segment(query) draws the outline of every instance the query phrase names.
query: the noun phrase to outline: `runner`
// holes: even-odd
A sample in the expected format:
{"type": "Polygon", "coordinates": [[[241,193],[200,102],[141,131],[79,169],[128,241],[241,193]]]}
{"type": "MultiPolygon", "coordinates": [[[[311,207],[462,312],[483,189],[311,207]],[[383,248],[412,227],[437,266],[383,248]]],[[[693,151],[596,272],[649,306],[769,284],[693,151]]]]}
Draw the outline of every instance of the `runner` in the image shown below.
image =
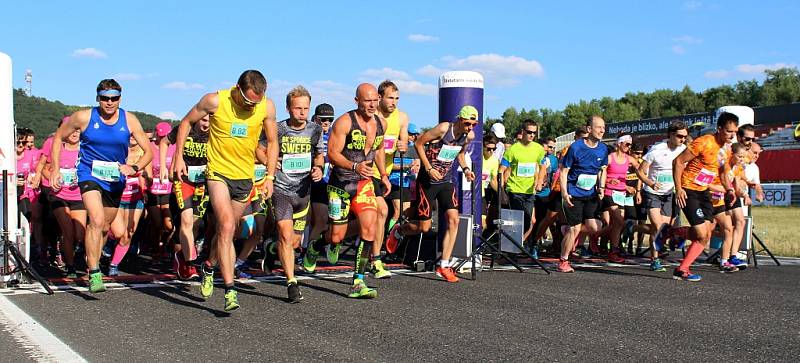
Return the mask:
{"type": "Polygon", "coordinates": [[[320,126],[322,130],[322,138],[323,149],[322,153],[325,161],[323,173],[323,178],[319,181],[311,183],[311,218],[310,216],[311,226],[309,236],[309,244],[325,238],[324,233],[328,228],[328,199],[327,188],[330,172],[330,164],[327,158],[327,151],[329,134],[332,123],[334,119],[334,108],[326,102],[317,106],[312,120],[320,126]]]}
{"type": "Polygon", "coordinates": [[[561,253],[558,271],[568,273],[574,271],[568,260],[577,236],[582,232],[582,227],[588,233],[598,233],[601,227],[600,212],[601,202],[605,188],[605,176],[608,159],[608,148],[601,141],[605,132],[605,121],[599,116],[591,116],[587,124],[588,130],[588,136],[581,140],[576,140],[568,149],[563,159],[560,171],[560,185],[563,202],[562,208],[568,227],[564,234],[561,245],[561,253]]]}
{"type": "MultiPolygon", "coordinates": [[[[377,116],[377,108],[380,98],[378,91],[372,84],[363,83],[358,86],[355,99],[358,109],[347,112],[336,120],[329,138],[328,151],[328,158],[332,168],[328,186],[330,229],[326,239],[309,244],[303,262],[304,268],[312,273],[315,269],[317,257],[327,243],[339,244],[346,235],[348,219],[352,213],[358,221],[360,238],[350,298],[377,298],[377,290],[367,287],[364,279],[376,231],[378,208],[372,179],[373,175],[373,163],[381,170],[385,170],[385,152],[381,152],[386,122],[377,116]]],[[[388,177],[384,172],[380,177],[387,193],[390,188],[388,177]]]]}
{"type": "Polygon", "coordinates": [[[650,270],[660,272],[666,271],[659,258],[660,244],[669,228],[673,223],[677,212],[674,199],[673,160],[687,148],[684,144],[688,135],[688,129],[685,123],[678,121],[673,121],[668,128],[668,139],[664,142],[653,145],[644,157],[642,162],[637,170],[637,174],[643,182],[642,202],[647,211],[650,223],[648,234],[650,234],[650,253],[651,257],[650,270]]]}
{"type": "MultiPolygon", "coordinates": [[[[398,221],[400,221],[401,215],[408,217],[408,213],[411,203],[412,196],[411,187],[415,181],[420,167],[419,158],[414,147],[407,150],[403,157],[402,168],[402,186],[400,185],[401,179],[401,162],[400,157],[394,157],[393,164],[393,169],[389,177],[392,188],[389,197],[392,203],[393,216],[389,219],[388,228],[390,231],[398,221]],[[402,207],[400,200],[402,188],[402,207]]],[[[408,123],[408,144],[412,145],[421,131],[414,123],[408,123]]],[[[390,246],[387,245],[387,251],[390,246]]]]}
{"type": "MultiPolygon", "coordinates": [[[[715,177],[714,181],[709,185],[716,224],[723,233],[723,241],[720,251],[719,268],[721,273],[734,272],[740,269],[739,265],[743,264],[742,270],[747,267],[747,263],[734,257],[738,251],[739,243],[735,243],[736,239],[736,221],[737,211],[741,216],[743,203],[740,198],[745,197],[745,203],[751,203],[746,193],[746,185],[744,181],[744,171],[743,166],[747,153],[746,146],[741,143],[730,144],[730,150],[725,151],[729,154],[724,162],[728,168],[728,177],[731,184],[723,186],[719,177],[715,177]],[[727,188],[735,188],[735,198],[729,194],[727,202],[725,197],[727,188]]],[[[714,224],[710,229],[714,232],[714,224]]]]}
{"type": "Polygon", "coordinates": [[[385,269],[381,256],[381,252],[388,213],[388,206],[384,196],[392,190],[390,185],[386,191],[382,186],[381,176],[393,172],[395,151],[402,155],[408,151],[408,128],[409,120],[408,115],[397,108],[397,104],[399,100],[399,90],[395,83],[389,80],[385,80],[377,87],[380,98],[377,115],[387,123],[383,141],[383,147],[385,155],[385,169],[380,170],[375,167],[373,171],[373,181],[375,188],[376,200],[378,204],[378,216],[375,240],[372,247],[372,260],[370,268],[370,272],[376,279],[391,278],[391,273],[385,269]]]}
{"type": "MultiPolygon", "coordinates": [[[[481,178],[482,182],[481,189],[483,201],[482,222],[482,227],[485,231],[487,227],[486,220],[491,211],[496,213],[497,209],[498,193],[498,181],[499,161],[495,158],[494,153],[498,147],[499,139],[492,134],[488,134],[484,139],[482,173],[481,178]]],[[[490,214],[494,216],[496,214],[490,214]]]]}
{"type": "Polygon", "coordinates": [[[608,219],[604,218],[607,226],[606,228],[611,245],[611,249],[607,257],[608,262],[619,263],[624,263],[625,259],[621,256],[623,253],[620,248],[620,236],[625,224],[624,215],[625,207],[629,205],[632,207],[636,189],[627,185],[627,174],[630,167],[639,169],[639,162],[629,154],[633,141],[630,134],[623,134],[617,139],[616,150],[608,155],[605,183],[605,189],[602,206],[603,210],[609,214],[608,219]]]}
{"type": "MultiPolygon", "coordinates": [[[[723,248],[728,247],[727,254],[723,249],[722,258],[728,258],[733,265],[740,269],[746,269],[747,265],[747,261],[738,258],[736,255],[742,242],[745,230],[745,215],[743,205],[748,206],[752,204],[746,185],[741,187],[737,185],[736,181],[732,181],[732,186],[736,192],[737,198],[734,204],[727,212],[731,218],[734,228],[731,246],[723,246],[723,248]]],[[[737,140],[744,148],[743,155],[738,158],[740,162],[736,163],[736,150],[730,158],[729,168],[736,171],[736,180],[745,182],[746,178],[744,166],[746,161],[751,155],[751,150],[755,136],[755,129],[753,125],[749,124],[744,124],[737,129],[737,140]]]]}
{"type": "Polygon", "coordinates": [[[453,184],[452,166],[454,161],[458,163],[468,181],[473,182],[476,176],[466,165],[465,148],[474,138],[473,128],[478,124],[479,115],[477,109],[470,105],[465,105],[461,109],[455,122],[441,122],[418,137],[415,143],[415,148],[420,158],[421,168],[416,187],[418,200],[417,211],[418,221],[398,226],[390,233],[390,238],[401,238],[406,235],[425,233],[431,229],[432,224],[431,220],[433,211],[438,207],[445,211],[447,228],[441,241],[442,254],[436,268],[437,275],[449,282],[459,282],[458,278],[450,265],[451,256],[458,230],[459,218],[458,203],[453,184]]]}
{"type": "Polygon", "coordinates": [[[753,142],[750,148],[749,158],[745,160],[745,170],[746,180],[750,188],[752,188],[755,193],[755,199],[760,202],[765,198],[764,192],[760,182],[760,169],[756,163],[762,151],[762,147],[758,143],[753,142]]]}
{"type": "MultiPolygon", "coordinates": [[[[88,223],[84,239],[89,276],[89,290],[94,293],[105,291],[102,274],[99,267],[100,252],[105,243],[110,224],[115,218],[127,177],[132,176],[145,167],[153,159],[152,151],[147,147],[137,163],[131,165],[127,164],[129,138],[133,137],[139,143],[145,145],[148,141],[139,121],[135,115],[120,108],[122,87],[113,79],[103,79],[97,86],[97,100],[100,106],[75,112],[57,130],[53,139],[51,155],[53,165],[61,165],[61,151],[63,141],[76,130],[80,130],[80,148],[77,167],[77,178],[83,202],[88,214],[88,223]]],[[[53,189],[58,190],[64,181],[59,168],[52,166],[49,178],[53,189]]]]}
{"type": "Polygon", "coordinates": [[[61,231],[61,251],[67,278],[77,278],[77,272],[75,266],[75,247],[82,243],[86,227],[86,218],[87,214],[81,198],[80,190],[78,186],[76,165],[79,152],[80,131],[76,130],[67,139],[64,144],[59,167],[61,172],[63,184],[59,191],[53,191],[50,195],[50,204],[61,231]]]}
{"type": "MultiPolygon", "coordinates": [[[[713,208],[710,194],[707,186],[712,183],[715,176],[719,175],[722,185],[730,185],[726,160],[726,154],[724,146],[732,140],[737,131],[738,117],[732,113],[722,112],[717,121],[717,130],[715,134],[704,135],[693,140],[691,144],[673,161],[673,175],[677,205],[682,209],[691,227],[690,237],[693,242],[689,247],[679,267],[674,270],[673,277],[677,279],[691,281],[700,281],[702,277],[690,272],[690,266],[704,250],[712,232],[710,228],[713,217],[713,208]]],[[[733,196],[734,188],[728,188],[724,194],[733,196]]]]}
{"type": "Polygon", "coordinates": [[[262,242],[268,209],[268,205],[270,201],[266,199],[261,191],[266,180],[266,165],[257,162],[254,169],[253,186],[253,191],[244,211],[240,222],[234,235],[238,238],[244,239],[234,265],[234,276],[237,278],[249,278],[253,276],[246,271],[250,269],[248,262],[249,257],[255,249],[256,246],[262,242]]]}
{"type": "MultiPolygon", "coordinates": [[[[234,288],[234,267],[236,255],[233,244],[234,232],[252,193],[255,164],[255,150],[263,128],[267,142],[267,160],[258,160],[267,166],[268,175],[264,187],[267,198],[272,195],[275,168],[278,152],[277,135],[274,104],[265,94],[267,85],[266,80],[258,70],[248,70],[241,74],[235,86],[204,95],[182,120],[178,128],[176,149],[184,149],[184,141],[189,134],[192,125],[210,114],[209,139],[207,154],[208,161],[206,173],[208,191],[215,221],[214,249],[202,267],[203,277],[201,287],[201,296],[207,300],[213,293],[213,267],[218,261],[225,288],[225,312],[239,308],[238,294],[234,288]]],[[[188,172],[181,152],[173,160],[178,179],[182,179],[188,172]]]]}
{"type": "Polygon", "coordinates": [[[490,132],[499,140],[495,144],[497,148],[494,153],[495,158],[498,160],[498,164],[502,160],[504,152],[505,152],[506,146],[503,142],[506,137],[506,133],[505,126],[501,122],[497,122],[491,125],[490,132]]]}
{"type": "MultiPolygon", "coordinates": [[[[307,123],[311,99],[309,92],[303,86],[297,86],[286,95],[286,108],[289,115],[288,119],[278,122],[277,133],[280,146],[279,158],[281,162],[276,173],[272,198],[272,210],[278,233],[277,251],[287,282],[288,302],[297,303],[303,299],[295,275],[295,248],[299,248],[301,238],[306,228],[306,219],[310,205],[310,190],[312,181],[316,182],[321,180],[324,169],[324,146],[322,142],[322,128],[316,123],[307,123]]],[[[267,147],[263,139],[256,153],[264,153],[267,147]]],[[[273,253],[274,247],[270,245],[266,248],[265,253],[273,253]]]]}
{"type": "MultiPolygon", "coordinates": [[[[144,170],[140,170],[126,178],[125,186],[120,199],[119,209],[115,217],[110,226],[111,238],[117,241],[109,266],[108,272],[108,276],[119,276],[119,265],[129,250],[132,238],[144,210],[144,193],[143,188],[145,184],[143,174],[152,174],[152,167],[148,164],[144,170]]],[[[129,165],[135,165],[141,158],[144,153],[149,147],[141,147],[136,141],[134,137],[131,137],[129,144],[126,162],[129,165]]]]}
{"type": "MultiPolygon", "coordinates": [[[[207,149],[210,115],[205,115],[191,127],[180,152],[186,166],[187,174],[178,178],[173,166],[169,171],[165,168],[160,168],[160,179],[173,179],[173,192],[179,216],[179,244],[176,248],[173,261],[173,267],[179,279],[187,280],[198,276],[196,269],[198,256],[195,237],[199,232],[200,225],[205,214],[208,202],[205,180],[205,173],[207,162],[207,149]]],[[[169,147],[177,142],[178,128],[173,128],[167,137],[161,139],[159,143],[160,154],[165,156],[169,147]]]]}
{"type": "Polygon", "coordinates": [[[526,242],[531,235],[533,229],[536,176],[540,165],[545,156],[545,151],[539,143],[535,142],[539,127],[537,123],[531,120],[525,120],[522,125],[523,135],[521,139],[505,150],[499,169],[499,173],[502,177],[509,200],[509,208],[513,210],[521,210],[523,214],[524,234],[522,243],[526,242]]]}
{"type": "MultiPolygon", "coordinates": [[[[165,154],[161,155],[160,140],[168,136],[172,129],[170,122],[161,122],[156,125],[155,134],[156,140],[150,143],[150,147],[153,151],[155,157],[151,163],[152,174],[145,174],[147,190],[146,206],[148,215],[151,222],[150,229],[150,238],[155,251],[167,250],[174,229],[169,204],[172,191],[172,184],[168,178],[161,178],[161,171],[162,167],[167,170],[171,169],[172,160],[175,150],[175,145],[171,144],[163,150],[165,154]]],[[[169,176],[165,171],[164,175],[169,176]]]]}
{"type": "Polygon", "coordinates": [[[32,261],[44,266],[48,263],[47,252],[47,245],[43,239],[42,229],[43,213],[48,209],[43,209],[44,204],[38,201],[42,198],[48,198],[47,194],[42,196],[39,186],[39,181],[41,177],[41,170],[37,171],[41,156],[40,152],[29,147],[28,135],[32,130],[25,128],[17,129],[16,152],[17,190],[19,209],[20,213],[26,218],[34,235],[31,241],[32,261]]]}
{"type": "Polygon", "coordinates": [[[642,190],[643,184],[638,175],[638,167],[643,161],[643,156],[645,152],[645,148],[643,144],[635,141],[631,147],[630,156],[638,162],[637,167],[630,165],[626,176],[626,185],[630,188],[632,188],[633,198],[627,199],[624,213],[625,221],[625,226],[622,233],[622,242],[625,242],[628,250],[627,252],[632,255],[635,253],[633,248],[635,239],[637,248],[640,248],[643,244],[645,235],[649,230],[649,225],[647,222],[647,214],[646,209],[642,203],[642,190]]]}
{"type": "MultiPolygon", "coordinates": [[[[544,139],[543,147],[546,154],[540,164],[538,173],[536,179],[535,189],[537,193],[534,200],[535,222],[533,226],[534,237],[532,240],[532,254],[538,258],[538,248],[540,241],[548,227],[550,227],[557,217],[559,208],[551,210],[552,199],[558,199],[560,202],[560,194],[554,190],[557,183],[557,174],[559,166],[558,159],[555,155],[556,140],[550,136],[544,139]],[[546,223],[545,227],[540,227],[546,223]]],[[[552,228],[553,238],[555,239],[556,228],[552,228]]]]}

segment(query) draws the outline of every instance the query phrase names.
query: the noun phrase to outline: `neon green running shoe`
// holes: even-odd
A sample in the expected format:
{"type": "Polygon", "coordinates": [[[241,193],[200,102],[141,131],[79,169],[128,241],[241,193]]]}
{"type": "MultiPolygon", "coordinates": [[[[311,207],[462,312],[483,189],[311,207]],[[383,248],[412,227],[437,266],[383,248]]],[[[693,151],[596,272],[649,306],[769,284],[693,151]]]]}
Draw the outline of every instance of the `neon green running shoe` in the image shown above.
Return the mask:
{"type": "Polygon", "coordinates": [[[341,246],[341,244],[336,243],[338,244],[331,244],[327,246],[326,247],[326,255],[328,262],[332,265],[333,265],[337,264],[339,257],[341,246]]]}
{"type": "Polygon", "coordinates": [[[199,269],[201,269],[202,275],[202,279],[200,287],[201,296],[205,299],[207,299],[211,296],[213,292],[214,284],[213,270],[210,272],[206,271],[205,266],[203,266],[199,269]]]}
{"type": "Polygon", "coordinates": [[[238,294],[236,290],[231,289],[224,295],[225,301],[224,311],[232,311],[238,309],[240,306],[238,302],[238,294]]]}
{"type": "Polygon", "coordinates": [[[103,281],[103,274],[100,272],[90,274],[89,282],[89,290],[93,293],[97,293],[107,291],[103,281]]]}
{"type": "Polygon", "coordinates": [[[384,265],[381,260],[377,260],[372,262],[370,272],[374,278],[380,279],[391,278],[392,275],[390,271],[386,270],[384,265]]]}
{"type": "Polygon", "coordinates": [[[351,292],[348,296],[349,298],[362,299],[371,299],[377,297],[377,290],[367,287],[363,280],[359,279],[355,279],[352,287],[351,288],[351,292]]]}
{"type": "Polygon", "coordinates": [[[320,253],[314,250],[313,245],[309,245],[304,256],[303,261],[303,267],[307,272],[312,273],[315,271],[318,257],[320,253]]]}

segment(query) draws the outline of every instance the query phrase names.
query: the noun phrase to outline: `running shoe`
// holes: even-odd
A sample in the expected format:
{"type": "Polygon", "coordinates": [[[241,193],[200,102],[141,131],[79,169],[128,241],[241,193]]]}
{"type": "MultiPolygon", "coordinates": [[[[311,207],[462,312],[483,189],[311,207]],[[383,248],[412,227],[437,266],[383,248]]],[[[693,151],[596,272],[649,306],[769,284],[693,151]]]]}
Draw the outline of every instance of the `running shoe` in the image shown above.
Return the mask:
{"type": "Polygon", "coordinates": [[[738,271],[738,268],[733,264],[729,261],[726,261],[719,266],[719,269],[720,273],[730,273],[738,271]]]}
{"type": "Polygon", "coordinates": [[[659,272],[665,272],[666,268],[661,264],[661,260],[657,258],[651,262],[650,267],[650,271],[659,272]]]}
{"type": "Polygon", "coordinates": [[[653,245],[655,250],[661,252],[664,248],[664,243],[668,237],[669,227],[667,224],[662,224],[658,231],[653,240],[653,245]]]}
{"type": "MultiPolygon", "coordinates": [[[[175,252],[173,256],[173,268],[175,271],[178,278],[182,280],[187,280],[192,278],[191,274],[190,265],[186,262],[184,257],[181,252],[175,252]]],[[[194,272],[196,276],[196,271],[194,271],[194,272]]]]}
{"type": "Polygon", "coordinates": [[[103,257],[110,258],[111,258],[114,252],[115,247],[116,243],[108,242],[107,241],[104,245],[101,253],[103,257]]]}
{"type": "Polygon", "coordinates": [[[303,297],[298,285],[296,282],[293,282],[288,284],[287,288],[288,294],[288,302],[294,304],[294,303],[298,303],[303,300],[303,297]]]}
{"type": "Polygon", "coordinates": [[[455,274],[452,268],[450,267],[445,267],[437,266],[436,269],[436,274],[438,277],[442,277],[444,279],[448,282],[454,283],[459,281],[459,279],[455,274]]]}
{"type": "Polygon", "coordinates": [[[100,272],[96,272],[91,274],[90,273],[89,284],[89,290],[93,293],[97,293],[107,291],[103,281],[103,274],[100,272]]]}
{"type": "Polygon", "coordinates": [[[119,276],[119,267],[120,266],[111,264],[110,266],[109,264],[108,276],[113,276],[111,277],[119,276]]]}
{"type": "Polygon", "coordinates": [[[571,265],[568,260],[560,260],[559,263],[558,268],[557,268],[559,272],[566,273],[571,273],[575,272],[574,268],[571,265]]]}
{"type": "Polygon", "coordinates": [[[304,269],[309,273],[313,273],[316,268],[317,260],[319,253],[313,247],[313,245],[309,245],[303,258],[302,264],[304,269]]]}
{"type": "Polygon", "coordinates": [[[76,270],[74,266],[67,266],[66,273],[66,278],[72,279],[76,279],[77,278],[77,274],[76,270]]]}
{"type": "Polygon", "coordinates": [[[621,241],[627,243],[630,238],[632,237],[633,233],[634,221],[632,220],[626,220],[625,223],[621,236],[621,241]]]}
{"type": "Polygon", "coordinates": [[[392,275],[390,271],[386,270],[384,265],[381,260],[377,260],[372,262],[370,272],[375,278],[380,279],[390,278],[392,275]]]}
{"type": "Polygon", "coordinates": [[[689,271],[682,271],[676,268],[673,273],[673,279],[678,280],[683,280],[692,282],[696,282],[701,281],[702,277],[699,275],[694,274],[689,271]]]}
{"type": "Polygon", "coordinates": [[[399,232],[400,223],[396,223],[389,231],[386,243],[386,249],[388,253],[392,254],[396,252],[397,248],[402,237],[399,232]]]}
{"type": "Polygon", "coordinates": [[[264,249],[264,258],[262,261],[262,271],[271,274],[276,267],[277,254],[275,250],[276,246],[276,242],[269,240],[265,241],[263,249],[264,249]]]}
{"type": "Polygon", "coordinates": [[[371,299],[377,297],[377,290],[367,287],[367,286],[362,279],[354,279],[353,284],[351,288],[351,292],[348,296],[349,298],[366,299],[371,299]]]}
{"type": "MultiPolygon", "coordinates": [[[[200,289],[201,295],[204,299],[208,299],[213,293],[214,283],[213,270],[209,271],[206,270],[206,266],[201,266],[202,278],[200,289]]],[[[226,296],[227,299],[227,293],[226,296]]]]}
{"type": "Polygon", "coordinates": [[[245,272],[250,269],[246,261],[241,263],[234,266],[234,276],[241,279],[248,279],[252,277],[252,274],[245,272]]]}
{"type": "Polygon", "coordinates": [[[736,266],[738,270],[743,270],[747,268],[748,264],[746,260],[739,259],[737,256],[732,256],[729,260],[729,261],[732,265],[736,266]]]}
{"type": "Polygon", "coordinates": [[[626,262],[625,258],[623,258],[618,252],[614,251],[613,251],[608,254],[607,260],[608,262],[621,264],[626,262]]]}
{"type": "Polygon", "coordinates": [[[334,265],[338,263],[341,246],[340,242],[336,244],[330,244],[326,246],[326,255],[328,262],[332,265],[334,265]]]}
{"type": "Polygon", "coordinates": [[[232,311],[238,309],[240,306],[238,300],[238,294],[236,290],[231,289],[224,295],[225,301],[224,311],[232,311]]]}
{"type": "Polygon", "coordinates": [[[187,273],[189,277],[189,279],[195,279],[200,276],[199,275],[197,271],[197,267],[191,264],[188,264],[187,262],[187,273]]]}
{"type": "Polygon", "coordinates": [[[592,257],[592,252],[587,248],[583,246],[580,249],[580,256],[578,257],[584,258],[588,258],[592,257]]]}

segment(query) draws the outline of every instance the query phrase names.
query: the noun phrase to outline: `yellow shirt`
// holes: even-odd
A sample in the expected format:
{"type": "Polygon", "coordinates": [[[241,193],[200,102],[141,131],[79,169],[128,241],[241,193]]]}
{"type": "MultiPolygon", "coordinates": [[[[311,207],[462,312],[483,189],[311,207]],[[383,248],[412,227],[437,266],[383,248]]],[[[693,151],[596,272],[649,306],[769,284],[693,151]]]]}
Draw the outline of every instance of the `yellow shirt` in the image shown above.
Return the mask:
{"type": "MultiPolygon", "coordinates": [[[[384,136],[383,143],[383,148],[386,155],[385,159],[386,173],[391,174],[393,166],[394,153],[397,149],[397,142],[399,142],[400,126],[400,121],[399,119],[400,111],[396,108],[389,116],[385,118],[387,125],[384,136]]],[[[378,169],[376,164],[373,164],[373,176],[379,179],[381,178],[381,174],[378,169]]]]}
{"type": "Polygon", "coordinates": [[[238,92],[233,86],[232,89],[218,90],[219,106],[210,119],[209,138],[207,154],[207,173],[209,179],[216,179],[215,175],[219,175],[232,180],[250,180],[254,179],[255,151],[262,130],[263,120],[267,117],[265,99],[255,106],[253,110],[246,110],[235,104],[232,99],[231,92],[238,92]]]}
{"type": "Polygon", "coordinates": [[[499,160],[492,155],[488,159],[484,158],[482,166],[482,174],[481,178],[482,182],[482,189],[481,187],[482,196],[484,196],[486,188],[488,188],[491,180],[497,177],[499,166],[499,160]]]}

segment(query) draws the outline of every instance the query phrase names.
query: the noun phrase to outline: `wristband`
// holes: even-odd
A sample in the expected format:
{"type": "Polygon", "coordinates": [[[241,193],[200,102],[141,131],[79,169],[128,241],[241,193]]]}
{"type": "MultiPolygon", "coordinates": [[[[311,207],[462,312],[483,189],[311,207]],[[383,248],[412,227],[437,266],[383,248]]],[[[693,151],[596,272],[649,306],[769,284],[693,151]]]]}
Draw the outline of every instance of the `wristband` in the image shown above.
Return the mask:
{"type": "Polygon", "coordinates": [[[134,164],[133,165],[129,165],[129,168],[130,166],[133,171],[134,169],[134,172],[139,172],[140,168],[139,169],[138,165],[134,164]]]}
{"type": "Polygon", "coordinates": [[[357,165],[361,162],[357,162],[353,164],[352,169],[354,171],[356,171],[357,165]]]}
{"type": "Polygon", "coordinates": [[[462,173],[467,173],[465,172],[469,170],[470,172],[471,170],[471,168],[469,167],[462,167],[462,173]]]}
{"type": "Polygon", "coordinates": [[[267,180],[273,181],[275,180],[275,176],[271,175],[266,175],[265,178],[267,180]]]}

